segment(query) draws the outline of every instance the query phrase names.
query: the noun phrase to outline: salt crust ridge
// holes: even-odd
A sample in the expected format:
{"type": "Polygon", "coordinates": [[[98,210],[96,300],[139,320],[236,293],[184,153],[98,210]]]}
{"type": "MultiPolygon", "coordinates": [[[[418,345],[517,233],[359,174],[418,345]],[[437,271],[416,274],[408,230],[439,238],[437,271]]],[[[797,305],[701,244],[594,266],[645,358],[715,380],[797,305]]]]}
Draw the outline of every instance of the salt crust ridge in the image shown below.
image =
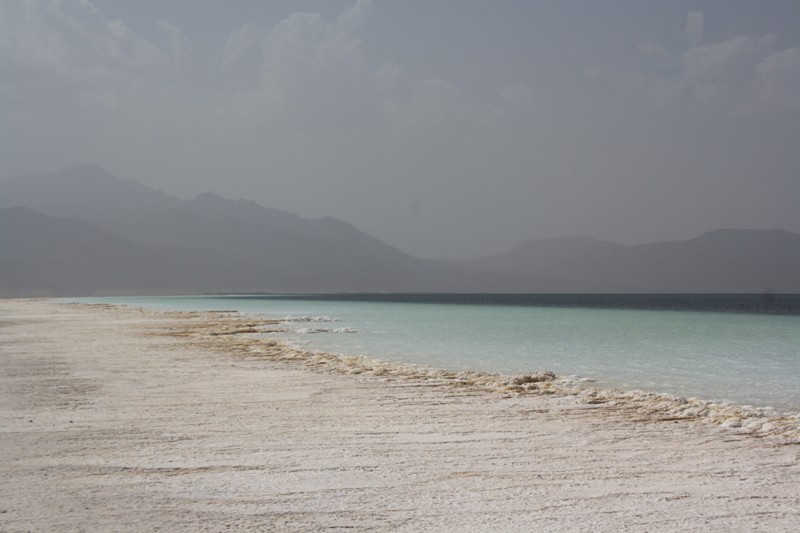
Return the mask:
{"type": "MultiPolygon", "coordinates": [[[[167,335],[191,338],[203,344],[209,344],[234,354],[297,363],[314,370],[341,374],[374,376],[386,379],[417,381],[428,386],[444,386],[467,391],[500,393],[511,397],[531,394],[573,398],[583,404],[627,412],[646,421],[660,422],[679,421],[695,421],[717,425],[732,431],[773,439],[785,444],[800,444],[800,413],[776,413],[754,407],[734,405],[641,390],[601,389],[587,386],[571,377],[560,377],[548,371],[544,371],[513,376],[471,371],[456,372],[416,365],[395,363],[363,356],[340,355],[323,352],[299,350],[280,341],[263,337],[265,333],[283,332],[285,319],[264,320],[230,312],[160,311],[138,309],[145,314],[179,316],[192,321],[180,328],[168,328],[167,335]]],[[[82,306],[106,308],[129,307],[110,304],[72,304],[82,306]]]]}

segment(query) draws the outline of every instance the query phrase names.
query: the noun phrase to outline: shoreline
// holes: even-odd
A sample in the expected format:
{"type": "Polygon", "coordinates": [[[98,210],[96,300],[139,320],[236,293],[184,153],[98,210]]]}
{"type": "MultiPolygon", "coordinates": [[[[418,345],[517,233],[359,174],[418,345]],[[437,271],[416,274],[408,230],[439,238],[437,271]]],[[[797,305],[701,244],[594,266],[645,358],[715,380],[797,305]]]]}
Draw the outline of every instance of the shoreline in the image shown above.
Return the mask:
{"type": "Polygon", "coordinates": [[[610,529],[626,524],[633,529],[717,528],[790,529],[800,524],[800,457],[796,417],[769,417],[661,395],[578,389],[547,374],[509,377],[477,373],[454,373],[360,358],[307,353],[253,335],[278,324],[220,312],[164,312],[86,304],[59,304],[38,300],[0,300],[2,376],[2,466],[0,530],[90,529],[147,530],[158,527],[187,531],[199,526],[286,530],[336,528],[422,530],[540,527],[610,529]]]}
{"type": "MultiPolygon", "coordinates": [[[[417,312],[404,295],[380,295],[389,302],[403,303],[375,316],[368,312],[374,296],[357,295],[335,295],[331,303],[324,297],[286,295],[273,302],[259,297],[221,297],[192,296],[161,299],[118,298],[78,299],[73,303],[113,303],[153,309],[195,310],[236,309],[244,316],[287,319],[285,334],[274,336],[299,349],[368,357],[456,371],[467,370],[513,375],[545,369],[602,390],[647,391],[700,400],[714,407],[746,407],[748,420],[754,410],[772,416],[800,414],[800,373],[796,363],[799,317],[765,318],[750,315],[740,319],[730,305],[716,312],[683,311],[673,317],[648,295],[643,301],[651,307],[634,310],[628,319],[623,309],[606,308],[594,312],[590,307],[571,309],[562,308],[563,296],[557,295],[552,313],[544,301],[530,302],[531,295],[521,295],[531,308],[491,297],[481,305],[462,295],[424,295],[424,302],[441,305],[422,305],[417,312]],[[468,306],[463,309],[481,323],[491,337],[472,331],[440,304],[447,302],[468,306]],[[337,325],[296,324],[314,318],[343,322],[337,325]],[[531,315],[533,327],[529,328],[525,316],[531,315]],[[346,329],[357,335],[337,335],[346,329]],[[511,320],[497,319],[508,312],[511,320]],[[621,328],[615,315],[625,322],[621,328]],[[539,326],[552,323],[554,328],[539,326]]],[[[596,302],[611,305],[605,294],[596,302]]],[[[743,420],[731,420],[732,425],[742,424],[743,420]]]]}
{"type": "Polygon", "coordinates": [[[546,369],[515,375],[508,375],[478,371],[454,371],[428,366],[392,362],[377,358],[337,354],[319,350],[310,351],[288,345],[282,341],[248,336],[282,331],[283,319],[263,319],[234,310],[186,311],[162,311],[121,304],[94,304],[76,303],[67,305],[84,306],[105,309],[128,309],[147,314],[174,316],[202,316],[212,322],[187,333],[195,337],[210,339],[215,337],[228,350],[256,357],[276,358],[301,364],[313,370],[349,375],[392,376],[397,379],[420,380],[431,384],[459,388],[468,388],[510,396],[521,395],[538,395],[575,398],[579,403],[586,405],[601,405],[629,412],[630,416],[647,417],[659,421],[691,420],[723,427],[742,433],[775,439],[780,442],[800,444],[800,411],[788,411],[694,398],[640,389],[627,390],[595,387],[567,376],[558,376],[546,369]]]}

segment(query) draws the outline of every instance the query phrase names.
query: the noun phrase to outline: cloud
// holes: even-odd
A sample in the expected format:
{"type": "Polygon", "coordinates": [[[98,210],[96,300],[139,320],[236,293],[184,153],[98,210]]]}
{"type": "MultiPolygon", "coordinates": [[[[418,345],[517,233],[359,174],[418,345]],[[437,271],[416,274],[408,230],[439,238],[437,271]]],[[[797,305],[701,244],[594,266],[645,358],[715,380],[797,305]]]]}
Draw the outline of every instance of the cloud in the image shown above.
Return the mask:
{"type": "MultiPolygon", "coordinates": [[[[528,85],[521,83],[517,83],[503,88],[500,92],[501,100],[513,106],[524,109],[528,109],[532,108],[534,103],[533,92],[528,85]]],[[[588,75],[592,75],[590,72],[588,75]]]]}
{"type": "Polygon", "coordinates": [[[189,46],[187,38],[181,30],[166,20],[161,19],[157,21],[158,28],[167,36],[174,65],[178,68],[187,55],[189,46]]]}
{"type": "Polygon", "coordinates": [[[624,75],[624,84],[648,96],[657,105],[701,105],[714,112],[739,116],[768,111],[779,101],[798,112],[792,95],[796,94],[795,53],[790,49],[775,53],[776,36],[769,34],[757,36],[738,36],[719,42],[702,44],[704,18],[701,12],[690,12],[687,18],[686,30],[690,46],[681,53],[671,53],[655,45],[644,44],[636,47],[646,60],[643,66],[628,70],[624,75]]]}
{"type": "Polygon", "coordinates": [[[391,114],[396,114],[400,112],[404,105],[404,100],[408,90],[408,81],[404,70],[400,65],[393,61],[389,61],[380,67],[374,74],[374,81],[381,94],[382,107],[385,112],[391,114]]]}
{"type": "Polygon", "coordinates": [[[704,30],[704,16],[702,12],[693,11],[688,14],[685,28],[691,47],[696,47],[702,42],[704,30]]]}
{"type": "MultiPolygon", "coordinates": [[[[531,102],[531,90],[522,84],[497,87],[490,98],[477,99],[452,82],[435,76],[417,80],[392,58],[370,58],[361,36],[374,6],[368,1],[356,1],[336,16],[327,17],[319,13],[293,13],[267,28],[247,22],[231,33],[219,49],[210,53],[213,60],[203,72],[183,69],[190,52],[188,35],[166,19],[153,21],[164,39],[161,48],[133,31],[121,20],[110,20],[88,0],[32,0],[23,4],[0,2],[0,29],[11,28],[0,36],[0,117],[25,126],[14,130],[17,137],[33,145],[37,141],[53,160],[122,161],[121,167],[138,168],[161,165],[182,170],[181,161],[191,161],[201,174],[211,175],[227,161],[238,161],[252,173],[252,159],[283,165],[288,175],[327,173],[321,161],[343,157],[338,150],[355,150],[365,144],[390,153],[402,146],[438,156],[431,146],[481,134],[489,121],[503,121],[513,114],[496,111],[507,108],[517,115],[531,102]],[[378,139],[391,139],[384,147],[378,139]],[[192,83],[181,83],[190,74],[192,83]]],[[[355,164],[353,159],[340,165],[345,169],[355,164]]]]}
{"type": "Polygon", "coordinates": [[[263,36],[252,23],[244,23],[240,29],[232,33],[228,38],[224,46],[217,54],[223,64],[226,64],[234,62],[256,47],[263,36]]]}
{"type": "Polygon", "coordinates": [[[190,114],[179,110],[191,106],[198,115],[191,118],[193,125],[207,115],[212,129],[219,129],[221,121],[230,132],[239,127],[251,131],[260,121],[262,129],[277,128],[276,117],[281,117],[281,124],[307,130],[313,128],[320,134],[370,121],[385,124],[393,120],[407,128],[471,121],[480,125],[499,107],[510,106],[518,110],[530,104],[530,92],[523,84],[498,90],[495,101],[478,101],[468,96],[456,85],[444,79],[409,79],[401,65],[388,58],[378,65],[369,65],[361,34],[374,9],[371,0],[357,0],[332,19],[319,13],[292,13],[271,27],[261,28],[249,22],[232,32],[215,56],[219,62],[209,70],[214,82],[193,84],[178,98],[171,86],[178,82],[190,51],[188,35],[170,21],[161,19],[154,21],[166,41],[162,48],[134,32],[122,21],[107,18],[90,0],[29,0],[25,2],[0,2],[0,67],[7,73],[0,82],[0,93],[13,112],[45,108],[84,113],[93,107],[103,113],[113,109],[131,113],[131,120],[153,113],[163,120],[172,117],[183,122],[190,114]],[[212,69],[224,67],[224,74],[212,69]]]}
{"type": "Polygon", "coordinates": [[[459,89],[452,84],[440,79],[426,79],[418,82],[415,86],[413,92],[413,105],[416,109],[419,118],[428,123],[436,123],[448,115],[457,115],[464,106],[464,99],[459,89]]]}
{"type": "MultiPolygon", "coordinates": [[[[162,85],[171,74],[178,56],[164,52],[152,43],[136,34],[123,21],[107,18],[89,0],[29,0],[25,2],[0,2],[0,18],[3,36],[0,41],[0,113],[34,129],[33,116],[38,120],[69,115],[84,123],[92,118],[91,111],[106,113],[114,109],[125,99],[144,92],[147,85],[162,85]]],[[[183,53],[179,48],[180,30],[166,23],[161,25],[163,30],[171,33],[176,53],[183,53]]]]}
{"type": "Polygon", "coordinates": [[[4,59],[16,65],[45,72],[61,74],[76,80],[86,79],[93,80],[104,74],[112,75],[124,69],[141,69],[162,68],[169,64],[167,56],[152,44],[136,35],[121,20],[108,20],[90,1],[54,0],[46,2],[30,0],[17,9],[5,2],[0,9],[10,31],[7,45],[2,48],[4,59]]]}
{"type": "Polygon", "coordinates": [[[392,129],[426,127],[467,120],[484,121],[492,107],[499,104],[520,106],[525,104],[524,86],[511,88],[505,96],[499,95],[498,102],[475,102],[466,97],[458,87],[446,80],[435,78],[417,80],[409,79],[401,65],[391,59],[376,67],[368,63],[360,31],[368,22],[372,7],[371,1],[359,0],[331,21],[318,13],[293,13],[270,28],[262,30],[248,24],[232,34],[218,54],[223,63],[230,65],[256,50],[262,55],[257,83],[239,91],[233,96],[239,109],[251,104],[258,110],[253,116],[273,117],[281,115],[300,128],[315,127],[320,135],[333,124],[337,128],[347,127],[355,122],[371,121],[376,124],[382,120],[393,121],[392,129]]]}
{"type": "Polygon", "coordinates": [[[316,13],[294,13],[269,30],[261,41],[263,57],[260,78],[261,87],[281,93],[288,99],[311,92],[320,93],[322,88],[341,89],[343,85],[358,82],[365,69],[360,38],[350,31],[347,24],[325,22],[323,15],[316,13]]]}
{"type": "Polygon", "coordinates": [[[691,48],[682,55],[683,69],[683,78],[689,85],[706,85],[711,84],[730,85],[753,78],[754,66],[762,50],[769,46],[774,40],[774,36],[769,35],[758,37],[751,37],[739,36],[729,40],[714,44],[710,44],[691,48]]]}
{"type": "Polygon", "coordinates": [[[781,52],[770,55],[761,61],[756,67],[758,75],[756,85],[759,96],[762,102],[771,107],[787,107],[795,112],[800,113],[800,48],[790,48],[781,52]]]}
{"type": "Polygon", "coordinates": [[[680,93],[688,93],[696,100],[708,105],[714,105],[720,110],[735,114],[745,114],[753,111],[754,102],[752,92],[752,85],[755,75],[755,65],[765,48],[769,46],[773,40],[773,36],[751,37],[739,36],[723,42],[695,47],[685,52],[682,57],[683,69],[682,74],[676,81],[675,92],[680,93]]]}
{"type": "Polygon", "coordinates": [[[372,9],[372,0],[357,0],[355,4],[347,8],[337,19],[337,25],[349,31],[355,31],[365,23],[372,9]]]}

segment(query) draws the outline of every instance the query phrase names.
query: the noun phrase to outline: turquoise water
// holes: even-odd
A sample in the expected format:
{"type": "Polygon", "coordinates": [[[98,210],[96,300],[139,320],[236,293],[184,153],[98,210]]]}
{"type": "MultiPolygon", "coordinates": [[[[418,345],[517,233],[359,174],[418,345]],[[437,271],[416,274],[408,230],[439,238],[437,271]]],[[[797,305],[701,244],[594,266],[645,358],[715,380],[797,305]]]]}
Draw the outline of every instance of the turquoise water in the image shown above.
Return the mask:
{"type": "Polygon", "coordinates": [[[710,400],[800,412],[800,315],[760,313],[626,308],[424,303],[269,297],[148,297],[144,298],[100,298],[71,300],[125,304],[160,309],[189,310],[233,310],[270,318],[285,318],[290,332],[278,337],[307,349],[357,355],[455,370],[467,369],[510,374],[546,370],[590,380],[595,387],[650,390],[710,400]]]}

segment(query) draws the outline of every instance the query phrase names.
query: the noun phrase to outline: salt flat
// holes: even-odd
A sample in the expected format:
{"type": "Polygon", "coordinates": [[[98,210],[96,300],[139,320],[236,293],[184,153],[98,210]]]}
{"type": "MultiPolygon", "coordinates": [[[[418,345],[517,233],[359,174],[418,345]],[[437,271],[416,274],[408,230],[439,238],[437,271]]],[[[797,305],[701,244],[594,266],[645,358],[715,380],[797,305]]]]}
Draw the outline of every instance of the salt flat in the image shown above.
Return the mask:
{"type": "Polygon", "coordinates": [[[647,417],[605,404],[588,404],[573,396],[505,393],[467,384],[447,384],[386,371],[378,374],[332,372],[330,361],[309,359],[253,338],[252,332],[270,327],[222,313],[155,313],[128,309],[66,305],[34,300],[0,300],[0,531],[219,531],[223,530],[306,531],[346,529],[408,531],[624,530],[641,531],[709,530],[800,531],[800,445],[691,420],[647,417]]]}

